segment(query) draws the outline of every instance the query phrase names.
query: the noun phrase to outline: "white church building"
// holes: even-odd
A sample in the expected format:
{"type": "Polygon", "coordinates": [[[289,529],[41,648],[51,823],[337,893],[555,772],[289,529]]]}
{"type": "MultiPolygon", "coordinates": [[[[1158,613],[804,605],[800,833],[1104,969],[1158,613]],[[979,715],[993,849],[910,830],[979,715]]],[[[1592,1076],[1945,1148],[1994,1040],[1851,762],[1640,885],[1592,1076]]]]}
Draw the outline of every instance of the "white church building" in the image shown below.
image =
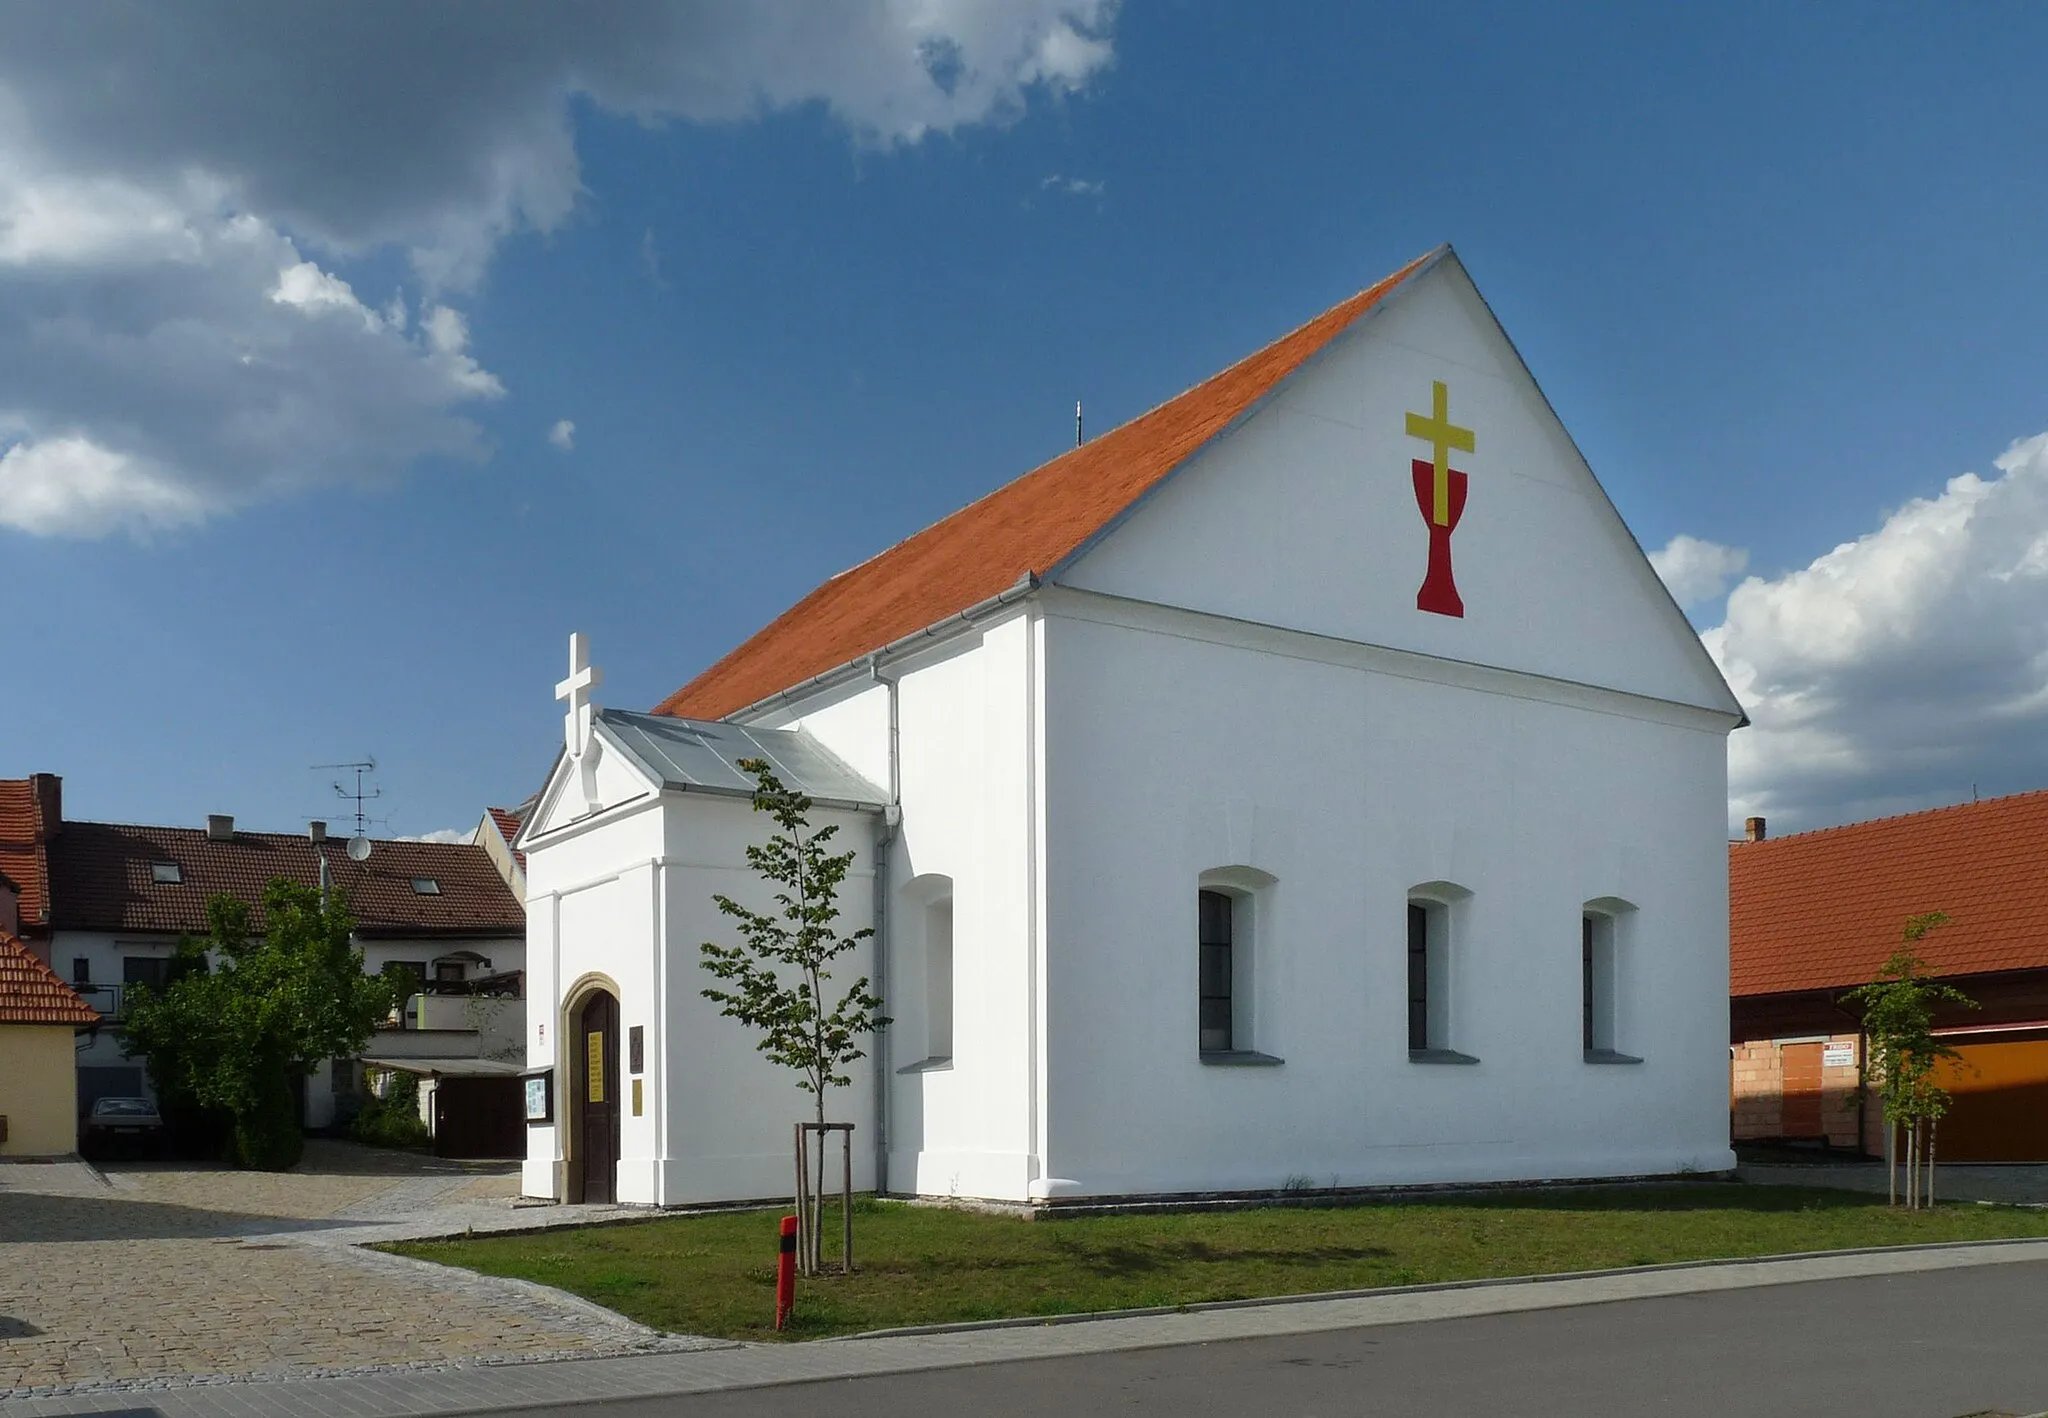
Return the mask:
{"type": "Polygon", "coordinates": [[[854,1185],[899,1194],[1017,1201],[1663,1174],[1729,1167],[1725,740],[1743,712],[1454,254],[1443,247],[1171,401],[1068,452],[825,584],[646,715],[594,708],[582,637],[573,639],[565,750],[527,824],[529,1195],[671,1205],[788,1195],[793,1124],[809,1099],[702,995],[701,942],[736,938],[713,893],[768,905],[743,853],[769,831],[736,760],[768,757],[858,855],[841,896],[844,931],[875,925],[876,941],[839,963],[872,979],[893,1019],[828,1110],[854,1125],[854,1185]]]}

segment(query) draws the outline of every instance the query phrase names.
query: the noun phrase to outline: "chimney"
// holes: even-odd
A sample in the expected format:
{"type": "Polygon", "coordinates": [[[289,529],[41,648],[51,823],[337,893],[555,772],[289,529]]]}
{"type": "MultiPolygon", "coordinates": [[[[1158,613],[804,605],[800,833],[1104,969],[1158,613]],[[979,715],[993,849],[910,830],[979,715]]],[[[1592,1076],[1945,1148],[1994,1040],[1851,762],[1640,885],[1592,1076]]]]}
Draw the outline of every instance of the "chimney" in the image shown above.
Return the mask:
{"type": "Polygon", "coordinates": [[[210,842],[228,842],[234,839],[234,819],[232,815],[224,814],[208,814],[207,819],[207,837],[210,842]]]}
{"type": "Polygon", "coordinates": [[[1745,840],[1752,843],[1764,841],[1767,835],[1767,828],[1766,819],[1761,816],[1753,816],[1745,818],[1745,840]]]}
{"type": "Polygon", "coordinates": [[[327,839],[327,822],[320,820],[311,820],[309,824],[309,839],[313,845],[322,845],[327,839]]]}
{"type": "Polygon", "coordinates": [[[62,824],[61,775],[46,773],[37,773],[30,776],[31,795],[36,807],[36,841],[45,842],[57,836],[62,824]]]}

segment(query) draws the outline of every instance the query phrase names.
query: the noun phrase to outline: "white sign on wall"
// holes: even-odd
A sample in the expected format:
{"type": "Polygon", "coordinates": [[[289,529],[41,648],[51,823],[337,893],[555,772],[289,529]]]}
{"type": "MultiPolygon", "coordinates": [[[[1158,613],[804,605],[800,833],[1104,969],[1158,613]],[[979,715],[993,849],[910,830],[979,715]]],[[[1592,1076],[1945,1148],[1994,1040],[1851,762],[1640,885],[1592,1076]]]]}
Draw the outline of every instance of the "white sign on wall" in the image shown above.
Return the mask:
{"type": "Polygon", "coordinates": [[[1823,1048],[1822,1063],[1824,1067],[1851,1067],[1856,1063],[1854,1042],[1827,1043],[1823,1048]]]}

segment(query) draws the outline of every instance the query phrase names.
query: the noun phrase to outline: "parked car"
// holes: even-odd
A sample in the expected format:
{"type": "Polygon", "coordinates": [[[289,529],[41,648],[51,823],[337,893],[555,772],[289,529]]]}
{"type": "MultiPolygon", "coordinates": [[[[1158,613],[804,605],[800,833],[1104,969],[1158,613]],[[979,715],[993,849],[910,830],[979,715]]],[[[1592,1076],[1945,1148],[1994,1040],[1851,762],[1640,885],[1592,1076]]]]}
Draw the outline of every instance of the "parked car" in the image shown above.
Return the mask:
{"type": "Polygon", "coordinates": [[[155,1104],[141,1097],[103,1097],[95,1101],[84,1123],[80,1150],[97,1155],[156,1152],[162,1145],[164,1123],[155,1104]]]}

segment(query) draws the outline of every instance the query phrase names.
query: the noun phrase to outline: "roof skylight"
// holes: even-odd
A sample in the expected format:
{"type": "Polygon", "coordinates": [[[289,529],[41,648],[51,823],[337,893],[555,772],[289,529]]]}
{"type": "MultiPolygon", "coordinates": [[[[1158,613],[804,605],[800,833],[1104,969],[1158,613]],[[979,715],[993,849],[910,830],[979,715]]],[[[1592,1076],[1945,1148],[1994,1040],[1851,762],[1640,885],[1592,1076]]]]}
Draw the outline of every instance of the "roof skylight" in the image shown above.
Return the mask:
{"type": "Polygon", "coordinates": [[[427,877],[414,877],[412,881],[412,888],[417,895],[439,895],[441,890],[437,878],[427,877]]]}
{"type": "Polygon", "coordinates": [[[153,862],[151,867],[152,881],[158,884],[182,884],[182,873],[178,863],[166,861],[153,862]]]}

